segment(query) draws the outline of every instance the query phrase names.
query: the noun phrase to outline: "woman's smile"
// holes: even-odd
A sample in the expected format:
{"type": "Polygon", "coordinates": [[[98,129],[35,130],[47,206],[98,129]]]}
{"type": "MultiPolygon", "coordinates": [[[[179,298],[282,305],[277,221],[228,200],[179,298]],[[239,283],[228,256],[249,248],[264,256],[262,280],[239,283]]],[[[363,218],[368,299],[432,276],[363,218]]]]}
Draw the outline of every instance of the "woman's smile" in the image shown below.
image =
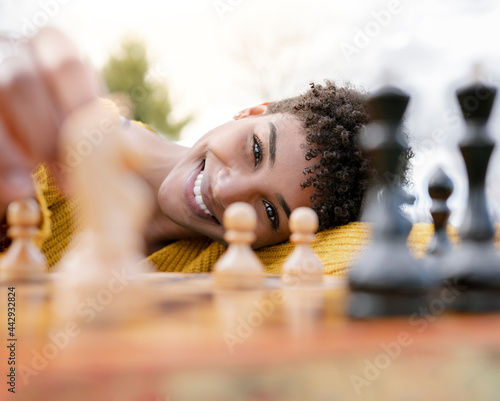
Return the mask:
{"type": "Polygon", "coordinates": [[[212,216],[214,215],[210,212],[210,211],[206,205],[203,200],[202,192],[201,187],[202,189],[203,176],[204,172],[202,170],[197,177],[194,184],[193,193],[194,191],[195,200],[197,204],[207,215],[212,216]]]}
{"type": "Polygon", "coordinates": [[[191,211],[202,219],[213,222],[220,225],[219,221],[215,216],[214,212],[210,205],[210,203],[207,199],[207,180],[204,180],[204,176],[205,160],[203,160],[201,164],[197,166],[187,178],[184,187],[184,193],[185,201],[191,211]]]}

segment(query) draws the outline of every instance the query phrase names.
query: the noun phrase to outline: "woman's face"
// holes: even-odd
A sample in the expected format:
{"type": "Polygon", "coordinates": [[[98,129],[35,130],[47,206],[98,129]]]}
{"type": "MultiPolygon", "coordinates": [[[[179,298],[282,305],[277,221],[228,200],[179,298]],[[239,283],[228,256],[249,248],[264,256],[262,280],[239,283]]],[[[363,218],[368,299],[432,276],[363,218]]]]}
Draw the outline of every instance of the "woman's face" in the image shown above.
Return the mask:
{"type": "Polygon", "coordinates": [[[257,215],[256,242],[252,245],[256,248],[281,242],[289,238],[288,219],[291,211],[300,206],[308,206],[312,188],[301,189],[300,185],[305,179],[303,170],[311,163],[305,160],[305,150],[300,146],[306,141],[300,122],[291,116],[283,114],[269,114],[271,115],[254,116],[227,123],[209,132],[196,143],[165,179],[159,190],[159,202],[164,213],[177,224],[223,242],[224,229],[221,224],[224,211],[231,204],[238,201],[248,203],[255,208],[257,215]]]}

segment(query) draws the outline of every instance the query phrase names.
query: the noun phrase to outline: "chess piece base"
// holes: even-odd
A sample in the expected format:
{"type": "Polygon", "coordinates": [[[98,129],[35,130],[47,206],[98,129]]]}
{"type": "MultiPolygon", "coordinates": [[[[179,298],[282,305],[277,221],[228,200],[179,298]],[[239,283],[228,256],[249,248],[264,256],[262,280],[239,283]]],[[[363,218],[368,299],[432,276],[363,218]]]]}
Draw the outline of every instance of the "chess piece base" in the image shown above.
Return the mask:
{"type": "Polygon", "coordinates": [[[349,294],[348,305],[348,313],[351,318],[360,319],[365,319],[392,316],[409,316],[419,311],[419,309],[428,305],[432,295],[428,292],[419,293],[385,292],[377,292],[361,291],[353,291],[349,294]]]}
{"type": "Polygon", "coordinates": [[[490,289],[500,291],[500,256],[490,241],[482,241],[464,240],[459,248],[451,253],[449,257],[445,258],[442,263],[441,274],[442,279],[455,284],[460,291],[467,289],[473,289],[486,290],[490,289]]]}
{"type": "Polygon", "coordinates": [[[500,288],[496,289],[488,289],[469,289],[463,290],[460,294],[454,301],[447,305],[448,309],[453,311],[481,313],[496,312],[500,311],[500,288]]]}

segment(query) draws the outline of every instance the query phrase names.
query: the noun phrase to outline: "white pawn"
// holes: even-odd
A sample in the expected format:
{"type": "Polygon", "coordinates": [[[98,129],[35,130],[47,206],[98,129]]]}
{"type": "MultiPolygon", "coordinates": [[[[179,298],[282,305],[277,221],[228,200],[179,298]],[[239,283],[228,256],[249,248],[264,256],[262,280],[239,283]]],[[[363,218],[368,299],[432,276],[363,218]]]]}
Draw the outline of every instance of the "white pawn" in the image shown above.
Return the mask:
{"type": "Polygon", "coordinates": [[[317,214],[311,209],[307,207],[301,207],[296,209],[291,213],[289,226],[292,233],[290,239],[296,246],[283,265],[282,274],[282,279],[284,283],[290,285],[313,284],[321,283],[323,279],[323,264],[311,248],[310,244],[314,241],[316,232],[319,226],[317,214]]]}
{"type": "Polygon", "coordinates": [[[13,240],[8,250],[4,256],[0,261],[0,282],[7,283],[30,283],[43,281],[47,276],[48,271],[46,258],[33,242],[33,240],[39,232],[38,226],[41,220],[41,213],[39,205],[34,199],[23,199],[10,204],[7,211],[7,221],[10,227],[8,231],[8,236],[13,240]]]}
{"type": "Polygon", "coordinates": [[[95,321],[96,328],[101,324],[129,322],[145,313],[148,300],[140,279],[153,268],[146,263],[141,263],[145,257],[143,232],[149,218],[153,199],[147,184],[141,179],[138,173],[143,166],[144,156],[139,150],[141,145],[128,135],[121,125],[115,112],[99,100],[85,105],[72,112],[61,127],[61,159],[67,160],[68,152],[80,149],[86,144],[91,147],[71,168],[67,169],[65,177],[68,189],[81,205],[79,217],[82,221],[82,230],[74,239],[70,249],[59,263],[54,294],[52,300],[55,313],[59,319],[58,324],[71,319],[86,324],[95,321]],[[94,317],[89,321],[81,311],[81,306],[86,304],[93,299],[95,312],[94,317]]]}
{"type": "Polygon", "coordinates": [[[229,206],[225,212],[223,218],[223,224],[226,230],[224,238],[229,245],[227,250],[216,263],[214,267],[215,282],[217,287],[229,289],[255,289],[261,286],[264,274],[264,267],[262,263],[250,246],[256,240],[255,231],[257,221],[256,212],[250,205],[242,202],[237,202],[229,206]]]}

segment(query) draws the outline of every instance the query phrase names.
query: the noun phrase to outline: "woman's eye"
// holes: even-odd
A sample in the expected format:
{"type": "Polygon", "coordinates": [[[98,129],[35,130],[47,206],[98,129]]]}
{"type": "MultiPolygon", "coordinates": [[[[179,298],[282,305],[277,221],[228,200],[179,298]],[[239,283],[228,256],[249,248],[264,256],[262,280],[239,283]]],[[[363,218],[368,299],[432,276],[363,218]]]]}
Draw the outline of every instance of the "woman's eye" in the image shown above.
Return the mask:
{"type": "Polygon", "coordinates": [[[254,135],[253,138],[253,152],[255,163],[255,168],[259,165],[262,160],[262,145],[258,137],[254,135]]]}
{"type": "Polygon", "coordinates": [[[277,230],[277,229],[279,225],[279,218],[275,208],[269,203],[265,201],[264,202],[265,210],[268,217],[274,229],[277,230]]]}

